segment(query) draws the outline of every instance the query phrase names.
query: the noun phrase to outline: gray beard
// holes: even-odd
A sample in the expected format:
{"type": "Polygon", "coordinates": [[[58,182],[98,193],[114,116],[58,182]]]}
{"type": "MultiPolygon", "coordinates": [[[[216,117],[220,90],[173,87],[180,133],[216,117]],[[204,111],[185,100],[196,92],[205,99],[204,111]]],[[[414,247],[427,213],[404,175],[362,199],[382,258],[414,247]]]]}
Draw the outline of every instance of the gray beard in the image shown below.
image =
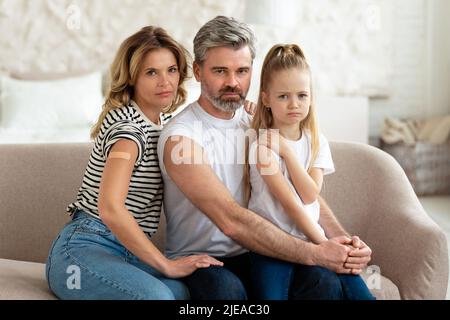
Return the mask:
{"type": "Polygon", "coordinates": [[[237,101],[225,101],[218,97],[211,96],[208,91],[209,90],[203,90],[208,101],[217,109],[224,112],[228,112],[230,113],[234,112],[240,108],[244,103],[245,99],[246,98],[242,97],[237,101]]]}
{"type": "Polygon", "coordinates": [[[234,112],[240,108],[243,104],[245,100],[241,98],[239,101],[224,101],[220,98],[216,97],[211,97],[207,96],[207,98],[215,108],[225,112],[234,112]]]}

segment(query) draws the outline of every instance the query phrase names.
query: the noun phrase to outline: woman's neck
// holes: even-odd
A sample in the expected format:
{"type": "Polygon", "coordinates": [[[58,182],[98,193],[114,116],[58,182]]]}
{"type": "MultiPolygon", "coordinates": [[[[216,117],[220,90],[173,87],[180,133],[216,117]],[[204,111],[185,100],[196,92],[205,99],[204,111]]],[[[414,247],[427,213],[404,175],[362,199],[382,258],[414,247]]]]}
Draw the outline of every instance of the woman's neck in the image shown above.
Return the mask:
{"type": "Polygon", "coordinates": [[[133,98],[133,99],[147,118],[155,124],[158,125],[160,124],[160,115],[161,111],[160,109],[153,106],[151,106],[147,104],[143,101],[138,98],[140,97],[138,97],[133,98]]]}

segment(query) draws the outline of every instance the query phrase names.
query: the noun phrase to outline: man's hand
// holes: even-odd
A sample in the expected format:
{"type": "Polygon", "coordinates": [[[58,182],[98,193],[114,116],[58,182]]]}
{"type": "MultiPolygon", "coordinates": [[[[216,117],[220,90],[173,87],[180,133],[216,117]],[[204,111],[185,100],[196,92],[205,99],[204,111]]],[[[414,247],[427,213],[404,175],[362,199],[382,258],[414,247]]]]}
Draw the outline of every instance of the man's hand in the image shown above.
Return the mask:
{"type": "Polygon", "coordinates": [[[352,274],[360,274],[367,265],[371,258],[372,251],[369,246],[362,241],[358,236],[352,236],[351,245],[355,248],[348,253],[348,257],[344,265],[345,268],[350,269],[352,274]]]}
{"type": "Polygon", "coordinates": [[[351,250],[348,245],[352,244],[352,239],[345,236],[341,236],[332,238],[318,245],[314,257],[314,264],[324,267],[333,271],[337,273],[346,274],[350,274],[352,270],[344,267],[344,265],[348,259],[348,255],[351,250]]]}
{"type": "Polygon", "coordinates": [[[256,110],[256,104],[248,100],[245,100],[244,104],[244,108],[247,113],[252,116],[255,114],[256,110]]]}

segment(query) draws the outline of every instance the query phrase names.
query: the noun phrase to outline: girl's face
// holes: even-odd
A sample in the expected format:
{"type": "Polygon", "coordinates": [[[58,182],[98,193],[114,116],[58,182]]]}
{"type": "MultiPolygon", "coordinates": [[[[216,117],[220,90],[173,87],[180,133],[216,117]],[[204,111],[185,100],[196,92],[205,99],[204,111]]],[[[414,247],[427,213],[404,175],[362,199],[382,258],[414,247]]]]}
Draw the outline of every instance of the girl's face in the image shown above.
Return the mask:
{"type": "Polygon", "coordinates": [[[176,58],[172,52],[166,48],[159,48],[151,51],[146,54],[143,60],[135,85],[134,99],[140,107],[156,109],[160,111],[165,107],[169,106],[176,96],[180,77],[176,58]]]}
{"type": "Polygon", "coordinates": [[[309,112],[311,101],[311,82],[309,72],[298,68],[293,68],[274,72],[271,78],[266,92],[262,92],[262,101],[265,107],[270,107],[273,118],[273,128],[280,128],[288,126],[297,125],[306,118],[309,112]]]}

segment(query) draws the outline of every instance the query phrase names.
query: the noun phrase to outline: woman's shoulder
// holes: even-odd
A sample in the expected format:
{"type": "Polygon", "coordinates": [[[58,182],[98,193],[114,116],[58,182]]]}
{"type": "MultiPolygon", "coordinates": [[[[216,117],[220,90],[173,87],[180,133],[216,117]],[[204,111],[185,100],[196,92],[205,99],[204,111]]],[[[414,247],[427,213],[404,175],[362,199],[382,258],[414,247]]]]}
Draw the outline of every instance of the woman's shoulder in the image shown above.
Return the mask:
{"type": "Polygon", "coordinates": [[[132,131],[140,134],[145,136],[145,129],[142,125],[143,121],[140,117],[139,113],[130,105],[124,105],[112,109],[107,112],[103,120],[101,125],[100,136],[101,137],[108,132],[125,131],[132,131]]]}
{"type": "Polygon", "coordinates": [[[137,111],[135,110],[131,104],[127,104],[129,105],[125,105],[118,107],[114,108],[110,110],[109,111],[106,116],[110,118],[109,120],[119,121],[130,120],[128,121],[133,121],[137,119],[138,115],[137,111]]]}

